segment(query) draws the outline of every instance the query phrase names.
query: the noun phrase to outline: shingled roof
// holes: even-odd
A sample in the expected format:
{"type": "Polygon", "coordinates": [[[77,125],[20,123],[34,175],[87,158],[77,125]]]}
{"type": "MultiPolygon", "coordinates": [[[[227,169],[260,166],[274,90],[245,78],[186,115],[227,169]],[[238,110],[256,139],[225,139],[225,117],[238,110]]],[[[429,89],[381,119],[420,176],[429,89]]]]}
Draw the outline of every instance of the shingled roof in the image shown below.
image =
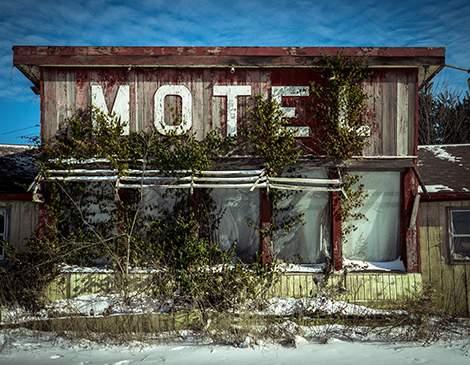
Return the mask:
{"type": "Polygon", "coordinates": [[[438,193],[469,193],[470,197],[470,144],[463,144],[459,145],[430,145],[418,147],[418,170],[429,194],[438,193]]]}
{"type": "Polygon", "coordinates": [[[38,172],[34,162],[32,146],[22,145],[18,145],[0,144],[0,194],[25,194],[27,188],[34,179],[38,172]]]}

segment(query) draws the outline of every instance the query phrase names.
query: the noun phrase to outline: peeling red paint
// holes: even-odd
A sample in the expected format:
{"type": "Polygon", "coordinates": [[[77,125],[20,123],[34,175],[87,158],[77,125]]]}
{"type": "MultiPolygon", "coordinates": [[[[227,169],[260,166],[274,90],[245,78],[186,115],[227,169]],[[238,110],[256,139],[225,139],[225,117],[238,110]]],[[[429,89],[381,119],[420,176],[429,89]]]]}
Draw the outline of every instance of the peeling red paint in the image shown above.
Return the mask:
{"type": "Polygon", "coordinates": [[[110,66],[143,65],[175,66],[180,65],[211,65],[280,66],[288,67],[303,66],[310,67],[313,62],[321,62],[323,55],[335,55],[339,53],[352,57],[364,57],[366,63],[370,65],[411,65],[436,64],[444,66],[445,62],[445,48],[420,48],[382,47],[378,48],[342,47],[292,47],[288,48],[278,47],[56,47],[14,46],[14,64],[40,65],[106,65],[110,66]]]}
{"type": "Polygon", "coordinates": [[[401,205],[402,209],[401,214],[401,235],[403,259],[408,273],[415,273],[420,272],[419,247],[418,235],[416,226],[414,229],[410,229],[410,221],[412,213],[414,198],[418,191],[418,182],[412,168],[406,168],[404,173],[402,173],[402,194],[401,205]]]}

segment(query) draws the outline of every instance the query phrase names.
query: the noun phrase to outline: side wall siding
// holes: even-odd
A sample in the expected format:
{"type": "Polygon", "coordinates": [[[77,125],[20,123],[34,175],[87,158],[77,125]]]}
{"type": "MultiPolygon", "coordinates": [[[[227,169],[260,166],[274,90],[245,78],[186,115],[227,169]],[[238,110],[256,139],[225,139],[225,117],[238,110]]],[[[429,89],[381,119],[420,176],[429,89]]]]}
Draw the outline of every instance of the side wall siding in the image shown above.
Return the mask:
{"type": "Polygon", "coordinates": [[[437,293],[442,295],[441,304],[446,312],[451,314],[467,316],[470,314],[470,265],[466,264],[458,264],[450,265],[447,233],[446,229],[447,225],[447,216],[446,207],[470,207],[470,201],[451,201],[447,202],[424,202],[420,203],[420,233],[421,259],[423,279],[423,284],[429,284],[437,293]]]}
{"type": "Polygon", "coordinates": [[[9,208],[10,215],[9,219],[8,236],[9,240],[15,247],[24,248],[24,247],[21,243],[24,239],[29,238],[34,232],[37,227],[39,216],[39,204],[28,201],[0,200],[0,206],[9,208]]]}

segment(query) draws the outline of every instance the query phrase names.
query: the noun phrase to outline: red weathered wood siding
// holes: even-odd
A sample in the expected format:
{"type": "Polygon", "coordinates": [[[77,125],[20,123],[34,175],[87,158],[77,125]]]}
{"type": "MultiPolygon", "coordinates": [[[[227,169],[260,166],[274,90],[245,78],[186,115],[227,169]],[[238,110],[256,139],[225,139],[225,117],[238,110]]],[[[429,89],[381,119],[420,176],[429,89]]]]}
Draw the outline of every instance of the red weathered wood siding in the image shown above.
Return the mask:
{"type": "MultiPolygon", "coordinates": [[[[154,97],[157,90],[164,85],[183,85],[189,89],[192,97],[192,131],[201,139],[210,129],[217,129],[225,136],[227,132],[227,97],[213,95],[213,86],[218,85],[250,85],[251,95],[260,94],[269,97],[273,86],[309,86],[312,81],[319,81],[319,74],[308,68],[238,69],[232,74],[229,68],[159,68],[155,69],[141,68],[71,68],[48,67],[43,69],[43,133],[49,138],[56,132],[58,125],[80,108],[86,109],[91,103],[91,85],[101,85],[108,108],[112,109],[119,85],[130,85],[130,130],[139,131],[153,125],[155,119],[154,106],[154,97]]],[[[364,152],[364,156],[409,156],[414,154],[415,142],[415,114],[417,69],[373,68],[373,73],[363,87],[370,97],[366,102],[367,111],[364,117],[365,122],[371,126],[370,146],[364,152]]],[[[314,102],[310,96],[284,96],[282,107],[295,107],[297,117],[292,120],[292,126],[309,126],[312,134],[321,133],[320,121],[313,119],[311,108],[314,102]]],[[[247,118],[247,105],[250,96],[238,96],[238,126],[247,118]]],[[[167,97],[164,101],[178,109],[177,97],[167,97]]],[[[310,140],[303,138],[306,144],[311,146],[310,140]]],[[[171,114],[166,111],[166,119],[171,114]]]]}
{"type": "Polygon", "coordinates": [[[369,96],[366,106],[365,120],[372,128],[370,141],[371,145],[364,152],[365,156],[414,156],[416,122],[415,107],[417,98],[416,89],[418,78],[418,70],[413,68],[401,69],[374,69],[372,77],[364,83],[364,90],[369,96]]]}

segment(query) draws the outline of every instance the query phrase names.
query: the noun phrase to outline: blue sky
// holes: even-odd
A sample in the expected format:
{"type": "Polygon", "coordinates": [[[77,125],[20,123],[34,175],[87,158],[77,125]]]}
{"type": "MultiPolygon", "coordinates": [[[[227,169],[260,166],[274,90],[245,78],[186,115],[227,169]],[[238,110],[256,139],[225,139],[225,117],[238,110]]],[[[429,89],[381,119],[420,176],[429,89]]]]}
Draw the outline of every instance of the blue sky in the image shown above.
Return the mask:
{"type": "MultiPolygon", "coordinates": [[[[329,1],[319,0],[262,0],[136,0],[128,1],[94,0],[59,1],[47,0],[0,0],[0,143],[24,144],[28,141],[20,137],[39,134],[39,127],[33,127],[40,123],[39,99],[30,89],[31,84],[12,65],[12,45],[124,46],[377,46],[400,47],[446,47],[446,63],[470,69],[470,2],[466,0],[444,1],[426,0],[329,1]]],[[[441,72],[457,86],[467,89],[467,79],[470,75],[466,72],[447,69],[441,72]]]]}

